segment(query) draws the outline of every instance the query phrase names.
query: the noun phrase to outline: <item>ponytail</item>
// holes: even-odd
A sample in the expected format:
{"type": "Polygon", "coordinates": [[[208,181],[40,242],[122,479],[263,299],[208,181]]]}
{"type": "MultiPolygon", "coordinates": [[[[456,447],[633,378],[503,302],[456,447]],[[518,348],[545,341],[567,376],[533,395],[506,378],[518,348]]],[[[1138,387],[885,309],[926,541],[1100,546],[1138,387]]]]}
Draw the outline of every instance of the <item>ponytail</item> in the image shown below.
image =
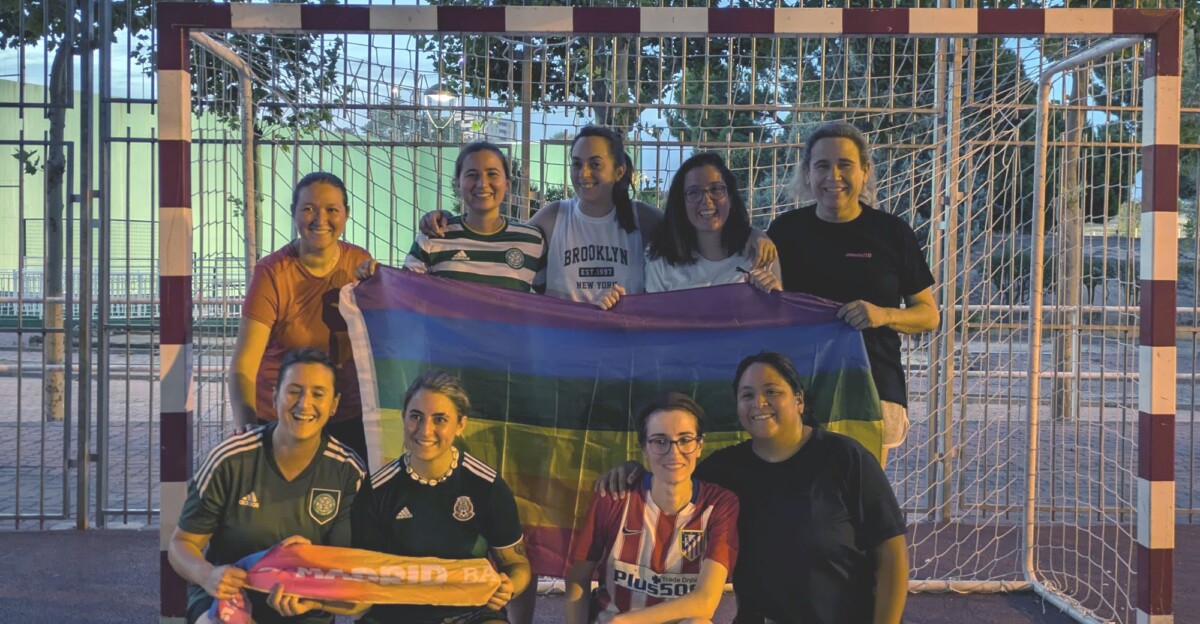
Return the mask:
{"type": "Polygon", "coordinates": [[[587,137],[600,137],[606,139],[609,145],[609,152],[615,166],[624,165],[625,171],[621,178],[613,184],[612,201],[616,209],[618,225],[627,233],[637,231],[637,225],[631,193],[633,178],[633,162],[630,156],[625,152],[623,140],[620,135],[610,128],[590,124],[583,127],[576,135],[572,142],[572,149],[580,139],[587,137]]]}
{"type": "Polygon", "coordinates": [[[625,171],[621,178],[614,183],[612,191],[612,200],[616,208],[616,215],[619,226],[628,234],[637,230],[637,224],[634,215],[634,207],[631,195],[633,172],[633,163],[628,154],[622,152],[621,157],[625,165],[625,171]]]}

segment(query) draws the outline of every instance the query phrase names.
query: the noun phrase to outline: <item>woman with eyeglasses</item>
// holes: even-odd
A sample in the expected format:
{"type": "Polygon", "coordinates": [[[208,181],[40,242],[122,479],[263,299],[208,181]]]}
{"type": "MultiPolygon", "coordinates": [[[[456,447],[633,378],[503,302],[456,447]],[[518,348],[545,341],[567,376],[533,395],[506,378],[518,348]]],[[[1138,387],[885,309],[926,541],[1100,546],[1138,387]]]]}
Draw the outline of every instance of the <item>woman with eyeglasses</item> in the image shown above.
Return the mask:
{"type": "MultiPolygon", "coordinates": [[[[864,447],[850,437],[825,431],[806,418],[804,389],[794,364],[781,353],[766,351],[742,359],[733,380],[738,417],[751,439],[713,453],[697,466],[696,477],[731,490],[739,499],[737,568],[732,579],[739,609],[733,624],[835,624],[850,623],[899,624],[905,606],[909,568],[905,537],[905,519],[880,465],[864,447]]],[[[642,467],[631,461],[602,478],[596,486],[607,505],[620,505],[621,492],[641,477],[642,467]]]]}
{"type": "Polygon", "coordinates": [[[726,284],[749,282],[765,292],[782,289],[779,260],[757,269],[740,253],[753,233],[746,207],[737,188],[736,180],[723,159],[717,153],[705,152],[696,154],[684,161],[675,174],[669,187],[663,219],[651,233],[645,272],[645,288],[647,292],[659,292],[726,284]]]}
{"type": "Polygon", "coordinates": [[[636,419],[638,441],[649,470],[624,498],[596,497],[584,525],[575,537],[570,554],[571,566],[566,576],[567,624],[609,623],[621,624],[710,623],[738,554],[738,499],[728,490],[692,477],[704,443],[704,412],[687,394],[669,393],[643,407],[636,419]],[[595,569],[601,569],[597,592],[588,594],[595,569]]]}

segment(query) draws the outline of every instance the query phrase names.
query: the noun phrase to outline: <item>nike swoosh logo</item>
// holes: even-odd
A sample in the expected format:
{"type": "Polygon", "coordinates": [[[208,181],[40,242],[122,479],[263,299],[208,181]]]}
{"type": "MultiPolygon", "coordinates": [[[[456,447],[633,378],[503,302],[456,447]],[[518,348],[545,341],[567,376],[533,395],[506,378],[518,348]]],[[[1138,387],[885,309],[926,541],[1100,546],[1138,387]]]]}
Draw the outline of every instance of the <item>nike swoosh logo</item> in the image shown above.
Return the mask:
{"type": "Polygon", "coordinates": [[[624,527],[623,526],[621,530],[623,535],[638,535],[642,532],[639,530],[630,530],[624,527]]]}

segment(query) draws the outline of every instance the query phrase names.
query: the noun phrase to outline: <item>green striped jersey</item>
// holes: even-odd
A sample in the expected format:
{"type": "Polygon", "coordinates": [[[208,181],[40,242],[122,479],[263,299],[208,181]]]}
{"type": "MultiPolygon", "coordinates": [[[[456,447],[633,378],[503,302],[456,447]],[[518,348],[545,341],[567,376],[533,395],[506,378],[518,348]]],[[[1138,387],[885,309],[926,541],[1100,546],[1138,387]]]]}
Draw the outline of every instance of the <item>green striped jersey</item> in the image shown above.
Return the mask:
{"type": "Polygon", "coordinates": [[[459,280],[479,283],[526,292],[533,290],[541,292],[544,288],[545,244],[543,234],[537,227],[508,219],[499,231],[488,235],[479,234],[466,227],[461,216],[450,218],[443,238],[431,238],[419,232],[403,265],[410,270],[459,280]]]}

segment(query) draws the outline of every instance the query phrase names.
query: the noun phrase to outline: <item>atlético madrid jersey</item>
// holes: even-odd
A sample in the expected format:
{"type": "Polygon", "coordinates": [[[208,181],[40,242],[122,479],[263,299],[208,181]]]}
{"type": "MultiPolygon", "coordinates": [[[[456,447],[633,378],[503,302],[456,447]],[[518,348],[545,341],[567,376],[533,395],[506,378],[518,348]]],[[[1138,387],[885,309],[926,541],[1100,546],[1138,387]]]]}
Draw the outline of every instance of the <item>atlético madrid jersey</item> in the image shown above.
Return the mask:
{"type": "Polygon", "coordinates": [[[647,473],[641,484],[622,500],[611,497],[596,497],[571,550],[571,561],[592,561],[600,563],[600,588],[597,596],[599,609],[613,614],[650,606],[693,591],[698,581],[703,559],[711,559],[721,564],[732,574],[738,550],[737,531],[738,500],[732,492],[714,484],[693,480],[692,500],[676,515],[665,514],[650,497],[651,474],[647,473]]]}

